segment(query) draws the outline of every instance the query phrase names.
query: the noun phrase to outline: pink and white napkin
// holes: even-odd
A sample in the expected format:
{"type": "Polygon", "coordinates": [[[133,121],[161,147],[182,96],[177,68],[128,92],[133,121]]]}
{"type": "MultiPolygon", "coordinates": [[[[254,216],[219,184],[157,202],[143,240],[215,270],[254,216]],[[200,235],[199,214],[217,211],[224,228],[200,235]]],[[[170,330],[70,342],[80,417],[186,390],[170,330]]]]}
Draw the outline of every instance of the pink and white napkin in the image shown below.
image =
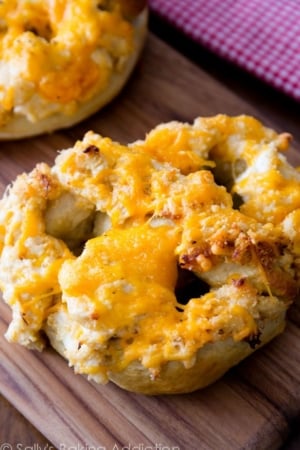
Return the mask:
{"type": "Polygon", "coordinates": [[[149,0],[150,7],[153,12],[181,31],[196,42],[235,64],[298,101],[300,101],[300,0],[149,0]]]}

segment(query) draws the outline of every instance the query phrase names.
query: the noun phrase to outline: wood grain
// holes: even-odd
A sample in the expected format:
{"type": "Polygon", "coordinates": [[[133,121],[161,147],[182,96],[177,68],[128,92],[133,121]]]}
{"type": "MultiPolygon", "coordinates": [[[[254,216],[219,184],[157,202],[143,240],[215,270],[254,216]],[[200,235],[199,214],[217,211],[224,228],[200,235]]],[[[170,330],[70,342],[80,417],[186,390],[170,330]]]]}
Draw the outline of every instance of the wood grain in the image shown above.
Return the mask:
{"type": "MultiPolygon", "coordinates": [[[[126,392],[113,385],[100,386],[87,382],[84,377],[75,375],[64,360],[50,349],[40,353],[29,351],[19,346],[8,344],[3,337],[11,315],[8,307],[0,302],[0,392],[28,418],[32,424],[58,448],[62,446],[102,446],[108,450],[119,449],[125,446],[177,447],[181,450],[201,448],[201,450],[228,449],[279,449],[286,440],[292,426],[300,415],[300,311],[298,302],[292,307],[288,327],[284,333],[263,349],[232,370],[218,382],[206,389],[189,395],[146,397],[126,392]]],[[[252,114],[271,125],[270,118],[243,101],[214,79],[154,36],[150,35],[141,61],[134,75],[121,95],[104,110],[73,129],[37,138],[1,144],[0,157],[0,191],[21,172],[31,170],[38,161],[53,163],[57,150],[71,146],[88,128],[124,143],[144,137],[145,133],[157,124],[171,120],[191,121],[198,115],[213,115],[221,112],[232,115],[241,114],[252,114]]],[[[295,135],[295,148],[289,153],[289,159],[296,164],[300,164],[300,130],[295,135]]]]}
{"type": "Polygon", "coordinates": [[[49,443],[43,435],[34,428],[7,400],[0,396],[1,425],[0,432],[0,443],[9,443],[13,448],[17,448],[18,444],[22,443],[23,447],[33,447],[37,443],[47,449],[46,444],[49,448],[49,443]]]}

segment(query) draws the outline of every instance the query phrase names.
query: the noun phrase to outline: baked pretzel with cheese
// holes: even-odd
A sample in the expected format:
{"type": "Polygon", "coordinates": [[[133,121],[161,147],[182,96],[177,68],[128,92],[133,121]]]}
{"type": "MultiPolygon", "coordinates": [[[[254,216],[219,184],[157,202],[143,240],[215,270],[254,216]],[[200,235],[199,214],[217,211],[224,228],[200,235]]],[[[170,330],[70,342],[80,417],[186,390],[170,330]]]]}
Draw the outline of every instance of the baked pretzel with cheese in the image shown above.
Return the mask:
{"type": "Polygon", "coordinates": [[[97,111],[113,99],[125,85],[139,57],[146,37],[147,21],[147,9],[146,0],[34,0],[3,0],[0,5],[0,21],[1,25],[0,42],[0,139],[14,139],[32,136],[62,128],[69,127],[81,121],[97,111]]]}
{"type": "Polygon", "coordinates": [[[6,334],[7,340],[42,350],[47,335],[53,347],[66,358],[75,371],[101,384],[111,380],[126,389],[147,394],[190,392],[212,383],[230,368],[283,331],[287,309],[296,297],[299,286],[299,259],[297,241],[288,231],[289,223],[278,213],[285,208],[289,214],[297,215],[299,207],[297,194],[288,201],[274,188],[275,211],[270,219],[249,205],[256,189],[262,197],[269,194],[267,181],[273,184],[274,164],[280,165],[281,189],[292,189],[290,183],[300,184],[299,175],[280,152],[288,145],[288,138],[266,128],[255,119],[247,116],[231,117],[220,115],[213,118],[198,118],[191,124],[175,122],[159,125],[142,140],[125,146],[90,131],[71,148],[60,151],[52,168],[41,162],[30,174],[21,174],[7,190],[0,204],[0,284],[4,299],[12,307],[13,317],[6,334]],[[243,189],[250,171],[266,181],[252,185],[251,193],[243,189]],[[256,163],[260,156],[269,164],[261,168],[256,163]]]}

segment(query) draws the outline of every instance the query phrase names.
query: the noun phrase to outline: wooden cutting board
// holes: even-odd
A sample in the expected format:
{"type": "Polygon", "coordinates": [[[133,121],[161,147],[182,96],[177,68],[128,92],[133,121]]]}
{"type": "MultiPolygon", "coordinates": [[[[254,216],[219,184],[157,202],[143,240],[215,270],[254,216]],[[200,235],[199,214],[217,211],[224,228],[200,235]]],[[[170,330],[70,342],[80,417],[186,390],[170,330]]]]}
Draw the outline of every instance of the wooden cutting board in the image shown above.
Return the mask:
{"type": "MultiPolygon", "coordinates": [[[[64,360],[50,349],[40,353],[29,351],[17,345],[8,344],[3,337],[10,318],[9,308],[0,300],[0,392],[17,408],[58,448],[73,448],[117,450],[127,448],[132,450],[201,449],[225,450],[246,449],[261,450],[279,448],[286,438],[291,427],[300,416],[300,305],[296,304],[292,307],[287,328],[281,336],[229,372],[219,381],[207,389],[187,395],[148,397],[126,392],[111,384],[99,386],[74,373],[64,360]]],[[[73,129],[19,142],[1,143],[0,158],[0,191],[22,171],[30,171],[38,161],[53,162],[58,149],[69,147],[89,129],[125,143],[144,137],[145,133],[160,122],[172,120],[191,121],[198,115],[213,115],[218,113],[237,114],[252,114],[272,126],[268,120],[196,66],[155,37],[150,35],[142,58],[132,79],[119,97],[103,111],[73,129]]],[[[300,164],[300,150],[296,139],[295,148],[289,155],[291,162],[300,164]]]]}

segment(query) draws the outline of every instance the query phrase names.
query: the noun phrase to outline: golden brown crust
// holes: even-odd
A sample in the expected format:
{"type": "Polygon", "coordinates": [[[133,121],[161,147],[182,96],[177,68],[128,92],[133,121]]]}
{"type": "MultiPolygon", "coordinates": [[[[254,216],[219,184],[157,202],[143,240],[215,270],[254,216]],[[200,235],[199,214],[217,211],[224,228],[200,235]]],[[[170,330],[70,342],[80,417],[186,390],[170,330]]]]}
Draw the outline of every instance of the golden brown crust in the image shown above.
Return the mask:
{"type": "Polygon", "coordinates": [[[296,296],[298,289],[297,280],[285,271],[285,259],[281,261],[281,254],[291,254],[291,241],[283,236],[276,228],[262,227],[259,223],[235,210],[224,209],[208,215],[200,214],[196,219],[192,216],[185,222],[182,242],[179,248],[179,264],[181,268],[195,272],[211,285],[220,286],[226,283],[229,275],[236,276],[240,272],[240,278],[247,275],[260,292],[271,292],[275,295],[292,301],[296,296]]]}

